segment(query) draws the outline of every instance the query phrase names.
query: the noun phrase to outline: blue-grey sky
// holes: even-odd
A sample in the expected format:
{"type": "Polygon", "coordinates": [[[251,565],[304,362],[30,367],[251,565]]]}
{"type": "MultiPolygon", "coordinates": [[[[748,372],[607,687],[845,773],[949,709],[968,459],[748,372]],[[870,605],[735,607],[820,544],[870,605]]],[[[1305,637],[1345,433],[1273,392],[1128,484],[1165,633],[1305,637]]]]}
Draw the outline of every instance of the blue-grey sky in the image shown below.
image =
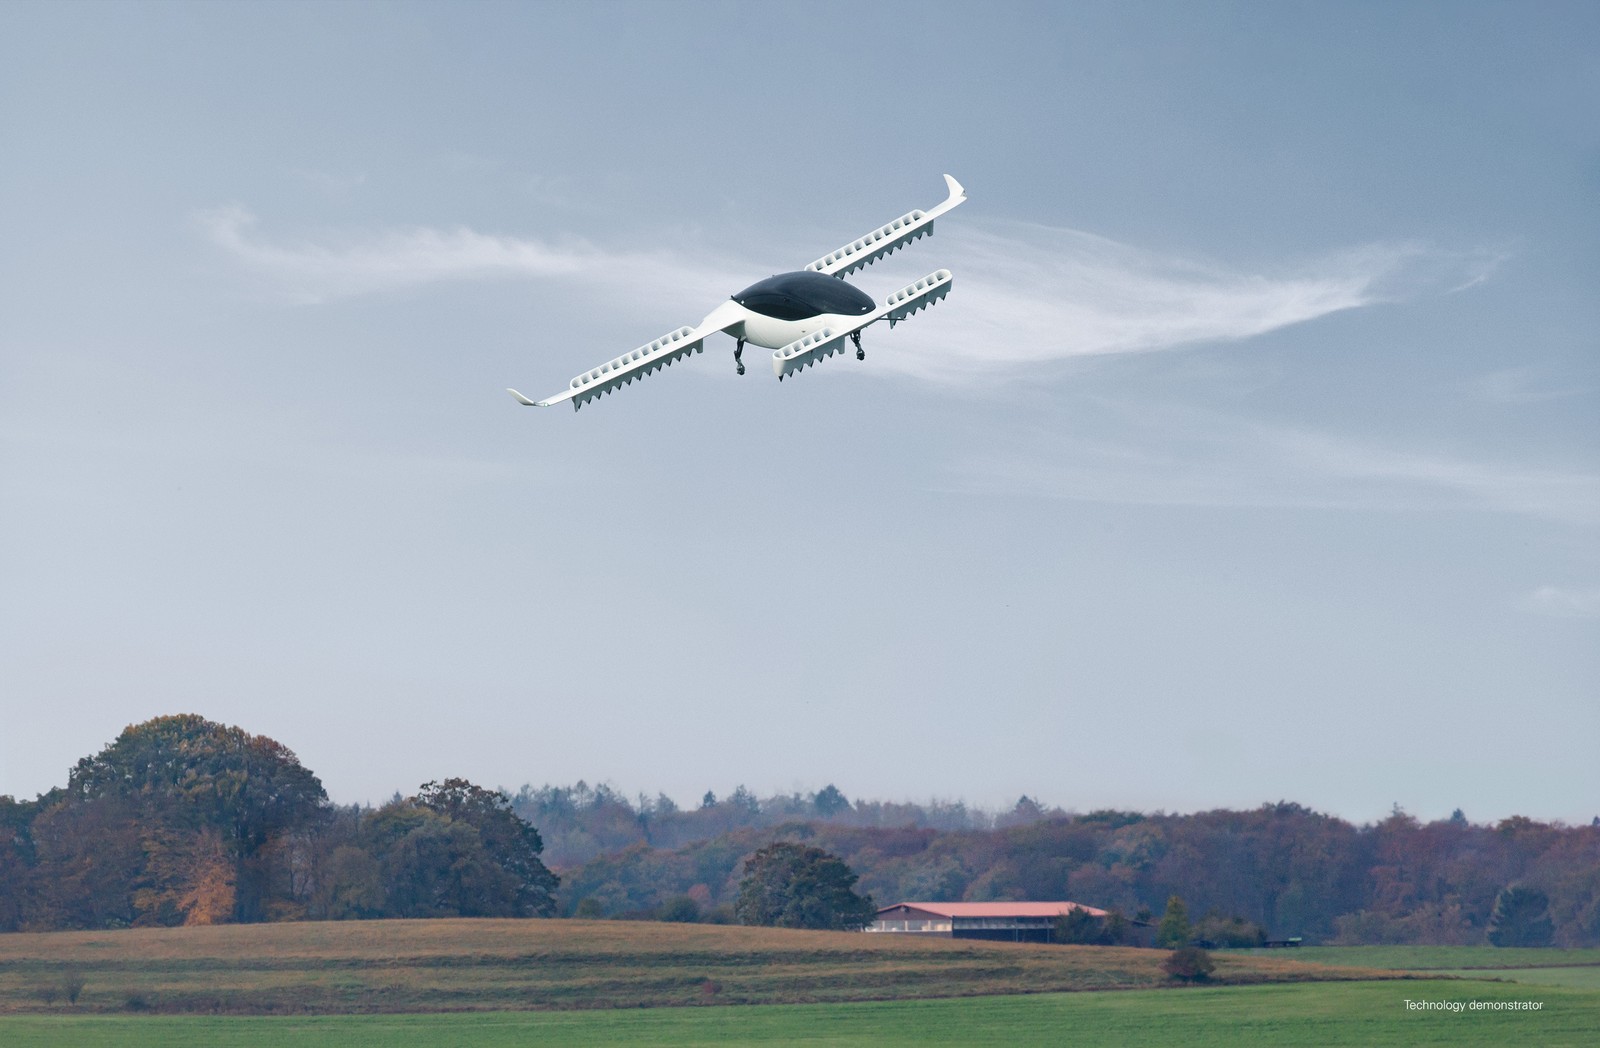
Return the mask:
{"type": "Polygon", "coordinates": [[[0,793],[33,796],[134,721],[189,710],[280,739],[343,801],[377,800],[446,774],[504,786],[585,779],[694,802],[705,791],[840,788],[853,797],[1187,810],[1289,799],[1351,818],[1527,815],[1586,821],[1600,810],[1600,15],[1595,4],[16,4],[0,8],[0,793]],[[575,374],[701,316],[747,282],[803,263],[912,208],[938,203],[948,170],[971,195],[928,239],[853,278],[876,297],[940,266],[956,273],[951,297],[892,331],[870,329],[865,364],[840,356],[779,386],[757,349],[749,375],[734,377],[730,341],[577,412],[519,408],[502,387],[550,395],[575,374]]]}

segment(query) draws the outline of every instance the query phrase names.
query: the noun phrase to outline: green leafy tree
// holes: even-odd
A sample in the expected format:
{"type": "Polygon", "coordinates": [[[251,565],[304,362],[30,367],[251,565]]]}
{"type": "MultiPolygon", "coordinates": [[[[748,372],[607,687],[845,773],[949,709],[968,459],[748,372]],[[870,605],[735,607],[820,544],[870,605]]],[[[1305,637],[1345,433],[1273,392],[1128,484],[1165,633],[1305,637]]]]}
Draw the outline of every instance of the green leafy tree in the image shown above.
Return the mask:
{"type": "Polygon", "coordinates": [[[757,851],[746,862],[735,905],[735,916],[742,924],[800,928],[846,930],[859,928],[870,922],[876,911],[870,896],[862,897],[852,890],[858,878],[843,861],[819,848],[785,841],[773,843],[757,851]]]}
{"type": "Polygon", "coordinates": [[[1173,948],[1185,946],[1190,940],[1192,932],[1185,904],[1179,895],[1171,895],[1168,899],[1165,912],[1158,926],[1156,940],[1158,946],[1173,948]]]}
{"type": "Polygon", "coordinates": [[[1067,944],[1086,945],[1120,945],[1131,937],[1131,927],[1126,917],[1114,910],[1101,917],[1093,915],[1086,909],[1079,907],[1056,919],[1053,934],[1054,941],[1067,944]]]}
{"type": "Polygon", "coordinates": [[[1056,918],[1053,933],[1054,940],[1061,943],[1080,945],[1098,945],[1103,943],[1104,928],[1102,920],[1083,908],[1076,908],[1061,916],[1056,918]]]}
{"type": "Polygon", "coordinates": [[[502,792],[486,790],[460,778],[451,778],[442,782],[429,782],[421,787],[417,799],[420,806],[475,829],[490,860],[513,881],[513,908],[518,916],[551,916],[555,907],[554,895],[560,879],[548,869],[539,857],[544,847],[538,830],[515,814],[509,798],[502,792]]]}
{"type": "Polygon", "coordinates": [[[851,806],[850,802],[836,786],[831,783],[815,794],[812,802],[817,815],[826,819],[850,810],[851,806]]]}
{"type": "Polygon", "coordinates": [[[412,918],[515,916],[512,880],[497,868],[486,853],[479,835],[472,826],[407,802],[396,805],[387,805],[373,816],[373,829],[383,843],[378,849],[385,890],[384,916],[412,918]]]}
{"type": "Polygon", "coordinates": [[[1497,947],[1545,947],[1551,944],[1553,937],[1553,925],[1549,915],[1549,901],[1545,892],[1528,887],[1510,886],[1499,893],[1490,920],[1489,941],[1497,947]]]}
{"type": "MultiPolygon", "coordinates": [[[[407,917],[468,916],[549,916],[555,908],[554,892],[559,882],[538,857],[543,844],[537,831],[513,813],[504,794],[483,789],[461,778],[425,784],[414,797],[392,801],[363,821],[359,847],[376,862],[382,887],[381,915],[407,917]]],[[[352,878],[347,894],[353,917],[368,909],[369,866],[347,854],[344,872],[352,878]]]]}
{"type": "Polygon", "coordinates": [[[316,915],[326,919],[356,919],[381,917],[385,914],[386,901],[382,867],[369,851],[356,845],[345,844],[334,847],[322,864],[316,897],[316,915]]]}
{"type": "Polygon", "coordinates": [[[659,919],[665,922],[686,923],[693,923],[699,921],[701,916],[701,908],[698,901],[686,895],[672,898],[663,904],[659,912],[659,919]]]}

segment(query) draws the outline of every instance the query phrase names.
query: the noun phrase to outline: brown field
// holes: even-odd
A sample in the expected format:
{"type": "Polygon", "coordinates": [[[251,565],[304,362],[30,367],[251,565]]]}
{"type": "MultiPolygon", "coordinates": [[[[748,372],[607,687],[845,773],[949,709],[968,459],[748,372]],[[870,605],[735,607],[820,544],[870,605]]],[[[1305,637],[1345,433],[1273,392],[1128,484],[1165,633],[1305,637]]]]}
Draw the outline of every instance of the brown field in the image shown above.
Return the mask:
{"type": "MultiPolygon", "coordinates": [[[[0,935],[0,1013],[88,1013],[319,1014],[637,1007],[714,1004],[834,1002],[1158,987],[1168,983],[1159,966],[1165,951],[1124,948],[1021,945],[724,926],[573,920],[442,920],[334,922],[0,935]],[[66,990],[81,984],[77,1004],[69,1004],[66,990]]],[[[1214,982],[1224,984],[1398,978],[1399,972],[1314,965],[1270,957],[1218,954],[1214,982]]]]}

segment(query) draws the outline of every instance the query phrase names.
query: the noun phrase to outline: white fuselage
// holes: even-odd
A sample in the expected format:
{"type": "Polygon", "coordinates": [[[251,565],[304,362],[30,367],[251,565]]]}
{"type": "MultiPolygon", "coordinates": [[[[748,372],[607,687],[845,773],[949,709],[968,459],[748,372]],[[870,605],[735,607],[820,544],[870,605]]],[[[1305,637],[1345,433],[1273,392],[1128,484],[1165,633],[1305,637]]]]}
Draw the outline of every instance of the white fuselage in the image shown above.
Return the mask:
{"type": "Polygon", "coordinates": [[[801,320],[782,320],[760,314],[732,302],[742,316],[741,328],[729,332],[737,337],[743,337],[748,343],[771,349],[779,349],[827,326],[837,331],[852,327],[860,318],[846,317],[840,314],[824,313],[801,320]]]}

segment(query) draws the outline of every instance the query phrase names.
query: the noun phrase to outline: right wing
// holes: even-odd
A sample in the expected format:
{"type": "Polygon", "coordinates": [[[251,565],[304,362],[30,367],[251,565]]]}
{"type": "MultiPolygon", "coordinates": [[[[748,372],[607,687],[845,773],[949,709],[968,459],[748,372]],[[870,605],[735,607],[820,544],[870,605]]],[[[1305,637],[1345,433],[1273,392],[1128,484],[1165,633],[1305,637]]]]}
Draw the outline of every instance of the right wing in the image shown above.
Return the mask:
{"type": "Polygon", "coordinates": [[[543,400],[535,401],[512,389],[507,389],[522,405],[544,407],[571,400],[575,411],[587,402],[632,382],[703,349],[704,338],[733,326],[741,319],[737,306],[730,301],[719,306],[696,327],[682,327],[573,378],[566,389],[543,400]]]}
{"type": "Polygon", "coordinates": [[[922,309],[930,307],[948,294],[954,282],[950,270],[940,269],[895,292],[874,312],[855,320],[847,327],[836,328],[825,327],[775,351],[772,362],[773,369],[779,380],[815,364],[837,352],[844,352],[848,336],[880,320],[888,319],[892,326],[922,309]]]}
{"type": "Polygon", "coordinates": [[[930,211],[914,210],[810,263],[806,269],[840,277],[862,268],[921,237],[932,234],[934,220],[966,200],[964,188],[948,173],[944,177],[948,190],[948,198],[930,211]]]}

